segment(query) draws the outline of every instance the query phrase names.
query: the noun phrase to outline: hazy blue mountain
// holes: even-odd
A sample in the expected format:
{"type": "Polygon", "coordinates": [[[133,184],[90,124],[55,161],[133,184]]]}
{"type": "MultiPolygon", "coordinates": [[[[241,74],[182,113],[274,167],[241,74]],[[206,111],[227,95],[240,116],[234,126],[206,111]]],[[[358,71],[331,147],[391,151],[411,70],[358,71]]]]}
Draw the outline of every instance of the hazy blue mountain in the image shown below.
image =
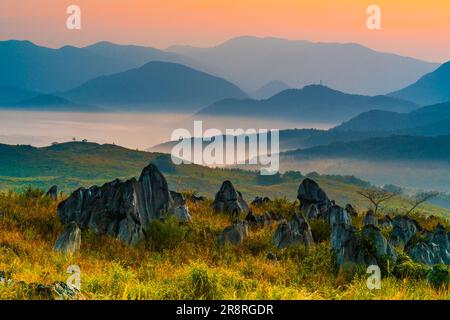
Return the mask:
{"type": "Polygon", "coordinates": [[[348,94],[319,85],[312,85],[299,89],[288,89],[266,100],[239,99],[226,99],[215,103],[201,110],[198,115],[246,116],[253,117],[296,120],[306,121],[329,122],[344,121],[362,112],[374,109],[380,109],[394,111],[409,111],[417,108],[417,105],[403,100],[382,96],[368,96],[348,94]]]}
{"type": "Polygon", "coordinates": [[[429,135],[450,134],[450,102],[423,107],[408,113],[401,113],[377,110],[372,110],[361,114],[332,129],[338,131],[389,131],[399,133],[418,135],[429,135]]]}
{"type": "Polygon", "coordinates": [[[83,104],[76,103],[61,97],[49,94],[41,94],[28,99],[26,99],[9,105],[6,107],[17,109],[31,110],[48,111],[97,111],[101,110],[100,108],[83,104]]]}
{"type": "Polygon", "coordinates": [[[363,160],[418,160],[422,161],[429,160],[450,162],[450,135],[434,137],[410,136],[392,135],[394,136],[379,137],[349,142],[338,142],[323,146],[318,146],[302,150],[288,151],[282,154],[283,159],[325,159],[329,158],[342,159],[349,158],[363,160]]]}
{"type": "Polygon", "coordinates": [[[88,80],[102,75],[111,74],[142,66],[149,61],[156,60],[179,62],[185,61],[177,55],[151,48],[132,46],[122,46],[104,42],[83,48],[68,46],[56,49],[39,46],[27,41],[0,41],[0,86],[12,86],[45,93],[52,93],[56,91],[64,91],[80,85],[88,80]]]}
{"type": "MultiPolygon", "coordinates": [[[[343,142],[359,140],[386,135],[389,133],[377,132],[358,132],[356,135],[354,132],[342,131],[321,130],[317,129],[288,129],[279,131],[279,145],[280,151],[284,151],[300,149],[321,145],[327,145],[336,142],[343,142]]],[[[169,141],[154,146],[146,150],[151,152],[170,153],[172,149],[180,141],[169,141]]],[[[191,144],[193,147],[194,139],[199,139],[200,138],[191,138],[191,144]]],[[[203,142],[204,147],[209,144],[209,142],[203,142]]],[[[227,136],[223,136],[224,140],[227,136]]]]}
{"type": "Polygon", "coordinates": [[[278,80],[275,80],[270,82],[251,94],[252,97],[259,100],[262,99],[266,99],[271,97],[285,90],[290,89],[288,85],[283,82],[278,80]]]}
{"type": "Polygon", "coordinates": [[[142,67],[111,75],[99,77],[89,81],[82,85],[63,94],[64,97],[77,102],[102,106],[126,107],[127,110],[132,109],[145,111],[162,110],[176,110],[191,111],[196,110],[215,101],[226,98],[245,98],[246,94],[233,84],[224,80],[179,64],[154,61],[146,64],[142,67]]]}
{"type": "Polygon", "coordinates": [[[0,86],[0,105],[6,106],[9,105],[16,103],[19,101],[31,98],[39,94],[36,92],[31,91],[22,89],[17,87],[9,86],[0,86]]]}
{"type": "Polygon", "coordinates": [[[274,79],[282,81],[291,87],[300,88],[306,85],[323,81],[326,85],[341,91],[369,95],[375,95],[382,94],[403,88],[415,81],[425,74],[436,69],[440,65],[393,54],[378,52],[363,46],[352,43],[317,43],[306,41],[295,41],[273,38],[260,38],[247,36],[233,39],[217,46],[208,48],[196,48],[188,46],[175,46],[168,48],[168,50],[191,58],[201,62],[209,67],[209,71],[235,83],[248,92],[253,92],[274,79]]]}
{"type": "Polygon", "coordinates": [[[436,104],[450,101],[450,61],[441,66],[436,70],[421,77],[418,81],[399,91],[394,92],[388,95],[415,102],[422,105],[436,104]]]}

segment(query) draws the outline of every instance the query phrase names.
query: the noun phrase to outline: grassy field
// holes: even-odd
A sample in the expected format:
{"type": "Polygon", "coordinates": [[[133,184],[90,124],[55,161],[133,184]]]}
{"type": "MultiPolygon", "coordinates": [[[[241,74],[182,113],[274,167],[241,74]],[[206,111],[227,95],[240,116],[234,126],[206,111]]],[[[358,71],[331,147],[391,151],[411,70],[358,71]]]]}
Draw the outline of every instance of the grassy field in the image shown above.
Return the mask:
{"type": "MultiPolygon", "coordinates": [[[[117,178],[128,179],[139,175],[142,170],[151,161],[156,161],[157,166],[162,170],[172,190],[180,190],[196,192],[201,195],[213,197],[224,180],[231,180],[249,203],[256,196],[267,196],[271,198],[285,198],[291,201],[296,199],[297,189],[304,176],[298,173],[277,178],[262,178],[258,171],[215,169],[194,165],[173,166],[168,155],[132,150],[113,145],[102,145],[91,143],[71,142],[44,148],[36,148],[28,146],[16,146],[0,145],[0,190],[12,190],[20,192],[30,186],[46,190],[53,185],[57,185],[61,191],[67,194],[80,187],[88,187],[95,184],[100,185],[117,178]]],[[[358,190],[368,186],[368,183],[349,176],[333,176],[310,174],[308,176],[317,181],[326,191],[330,198],[335,200],[339,205],[344,206],[348,203],[361,210],[367,207],[368,203],[357,194],[358,190]]],[[[402,211],[410,205],[403,198],[398,197],[386,204],[386,210],[395,211],[402,211]]],[[[443,217],[450,217],[450,211],[437,206],[426,204],[422,207],[427,213],[443,217]]]]}
{"type": "MultiPolygon", "coordinates": [[[[366,276],[362,272],[351,278],[337,272],[330,249],[327,231],[329,227],[316,223],[312,223],[313,235],[322,241],[309,251],[301,246],[280,250],[275,249],[271,241],[275,225],[250,230],[249,238],[236,247],[216,245],[216,235],[231,223],[228,216],[213,213],[211,209],[211,199],[201,204],[188,203],[194,223],[183,225],[169,219],[165,224],[155,222],[149,239],[135,248],[124,247],[119,241],[105,236],[97,236],[88,231],[83,231],[81,251],[72,256],[65,256],[51,250],[62,228],[56,214],[57,203],[45,197],[36,196],[36,191],[24,193],[1,193],[0,198],[0,209],[3,213],[0,223],[0,270],[15,282],[0,285],[0,299],[46,299],[50,298],[35,290],[37,284],[50,284],[57,280],[65,282],[68,277],[67,266],[78,265],[81,270],[81,291],[84,299],[450,299],[450,292],[446,289],[435,289],[424,278],[411,273],[400,273],[395,270],[384,276],[381,290],[369,290],[366,286],[366,276]],[[273,261],[267,259],[268,252],[274,252],[279,260],[273,261]]],[[[263,208],[255,208],[255,213],[261,213],[269,209],[287,214],[292,213],[297,205],[284,200],[279,200],[263,208]]],[[[416,215],[425,226],[432,229],[438,221],[425,221],[421,215],[416,215]]],[[[361,217],[354,223],[361,225],[361,217]]]]}

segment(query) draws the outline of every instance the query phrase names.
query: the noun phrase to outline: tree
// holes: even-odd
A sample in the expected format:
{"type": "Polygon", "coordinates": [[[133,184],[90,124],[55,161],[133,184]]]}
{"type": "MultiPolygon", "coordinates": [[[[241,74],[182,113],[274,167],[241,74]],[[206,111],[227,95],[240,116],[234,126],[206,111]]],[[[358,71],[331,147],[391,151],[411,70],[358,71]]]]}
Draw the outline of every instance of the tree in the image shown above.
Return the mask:
{"type": "Polygon", "coordinates": [[[364,190],[357,191],[357,193],[369,201],[374,207],[374,213],[376,216],[380,204],[391,199],[399,194],[398,192],[391,192],[380,189],[362,189],[364,190]]]}
{"type": "Polygon", "coordinates": [[[439,192],[433,191],[429,192],[422,192],[418,193],[412,197],[409,198],[408,201],[410,203],[411,207],[407,212],[406,214],[408,215],[412,213],[415,209],[425,202],[439,195],[439,192]]]}

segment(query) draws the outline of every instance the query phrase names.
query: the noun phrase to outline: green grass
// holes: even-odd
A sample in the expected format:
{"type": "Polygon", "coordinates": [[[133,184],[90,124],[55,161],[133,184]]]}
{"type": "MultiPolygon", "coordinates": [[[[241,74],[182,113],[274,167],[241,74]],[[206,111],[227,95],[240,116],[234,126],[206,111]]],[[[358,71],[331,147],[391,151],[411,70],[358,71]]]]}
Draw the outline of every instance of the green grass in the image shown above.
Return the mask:
{"type": "MultiPolygon", "coordinates": [[[[67,257],[51,250],[62,228],[56,214],[56,203],[42,196],[40,192],[31,189],[23,193],[0,193],[0,210],[5,214],[0,220],[0,269],[17,282],[10,284],[0,284],[0,299],[36,299],[45,298],[33,289],[32,283],[50,284],[57,280],[64,281],[68,278],[67,267],[74,264],[81,267],[81,292],[86,299],[339,299],[450,299],[449,289],[430,285],[424,275],[412,267],[404,266],[400,275],[389,274],[382,281],[382,290],[368,290],[364,273],[347,279],[336,271],[327,235],[314,248],[307,250],[300,245],[277,251],[271,239],[276,225],[250,230],[249,238],[237,246],[219,246],[216,240],[217,234],[230,224],[230,218],[226,215],[213,213],[211,209],[212,199],[196,204],[188,202],[194,223],[183,225],[169,219],[167,224],[156,223],[152,225],[152,236],[134,248],[125,247],[119,241],[109,237],[96,235],[89,231],[83,231],[81,252],[67,257]],[[267,259],[268,252],[274,252],[278,259],[273,261],[267,259]]],[[[295,206],[285,200],[277,200],[276,204],[254,209],[257,215],[269,209],[279,212],[289,212],[295,206]]],[[[316,225],[313,230],[322,230],[324,226],[316,225]]]]}

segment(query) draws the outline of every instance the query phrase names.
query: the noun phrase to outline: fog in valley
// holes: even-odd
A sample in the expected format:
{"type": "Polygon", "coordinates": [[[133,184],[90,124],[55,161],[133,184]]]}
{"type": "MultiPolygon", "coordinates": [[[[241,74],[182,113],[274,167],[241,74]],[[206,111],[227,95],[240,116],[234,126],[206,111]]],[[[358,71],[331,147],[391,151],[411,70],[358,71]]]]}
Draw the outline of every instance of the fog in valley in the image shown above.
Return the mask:
{"type": "MultiPolygon", "coordinates": [[[[41,112],[0,110],[0,143],[7,144],[30,144],[38,147],[47,146],[54,142],[63,142],[70,141],[75,137],[78,141],[85,139],[92,142],[102,143],[112,143],[132,149],[144,150],[157,144],[169,141],[173,130],[183,127],[193,134],[193,121],[198,119],[189,114],[147,113],[86,113],[64,112],[41,112]]],[[[326,130],[335,124],[317,123],[304,123],[284,121],[275,121],[268,119],[217,117],[202,117],[204,130],[211,128],[215,128],[225,132],[225,129],[251,128],[258,129],[318,128],[326,130]]]]}

